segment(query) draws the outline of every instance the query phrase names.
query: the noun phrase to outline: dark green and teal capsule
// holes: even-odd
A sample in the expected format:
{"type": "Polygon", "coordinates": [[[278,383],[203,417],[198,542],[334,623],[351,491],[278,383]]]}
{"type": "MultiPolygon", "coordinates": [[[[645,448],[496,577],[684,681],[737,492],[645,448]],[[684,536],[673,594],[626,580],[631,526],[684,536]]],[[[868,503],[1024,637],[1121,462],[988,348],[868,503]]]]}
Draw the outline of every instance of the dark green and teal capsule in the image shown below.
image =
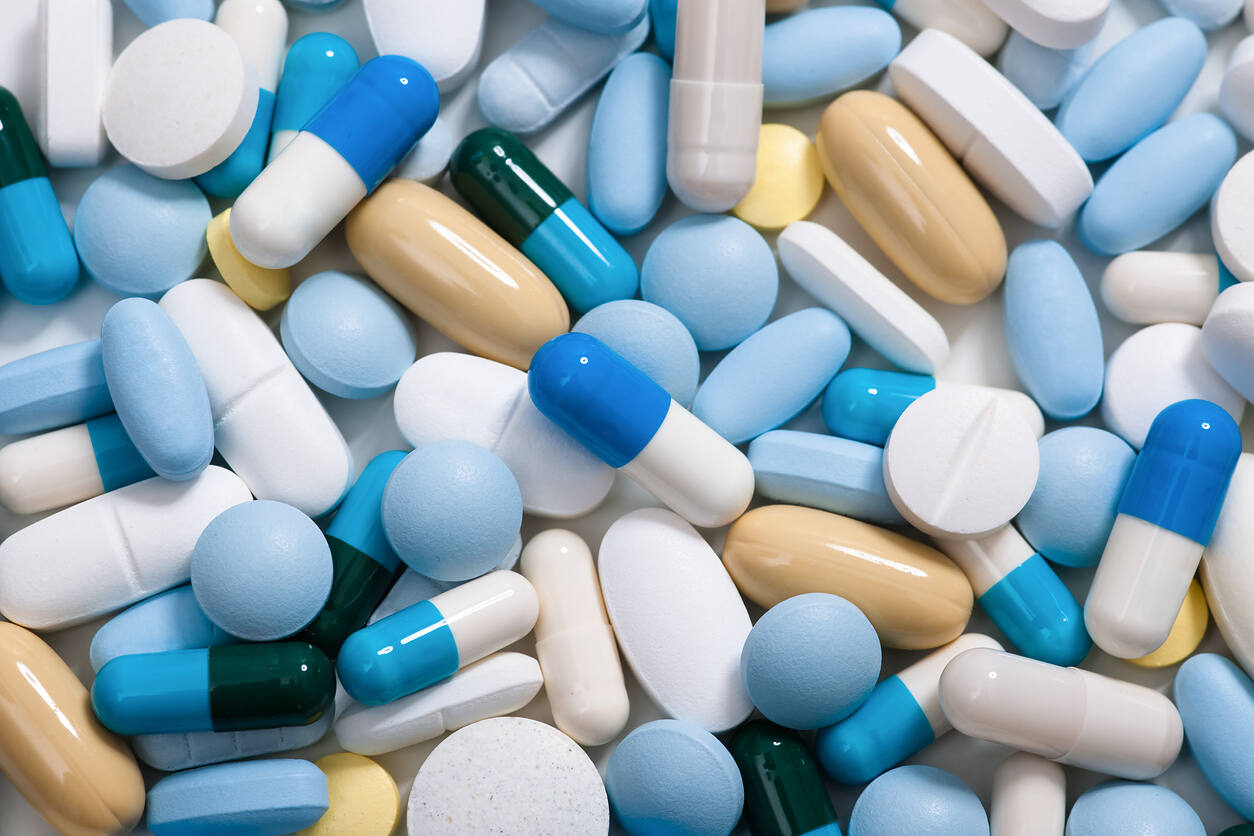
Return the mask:
{"type": "Polygon", "coordinates": [[[742,725],[734,734],[728,748],[741,771],[745,793],[744,816],[754,836],[841,836],[838,820],[815,760],[797,733],[764,720],[755,720],[742,725]]]}
{"type": "Polygon", "coordinates": [[[484,128],[466,136],[449,161],[453,186],[483,220],[539,267],[550,279],[573,308],[581,314],[605,302],[634,298],[640,280],[634,259],[515,134],[496,128],[484,128]]]}
{"type": "Polygon", "coordinates": [[[1254,824],[1243,824],[1231,827],[1223,831],[1219,836],[1254,836],[1254,824]]]}
{"type": "Polygon", "coordinates": [[[336,688],[335,668],[323,653],[303,641],[215,646],[207,649],[181,650],[120,656],[108,662],[97,674],[91,689],[92,707],[103,725],[122,735],[207,731],[232,731],[302,725],[316,721],[333,702],[336,688]]]}
{"type": "Polygon", "coordinates": [[[64,299],[73,289],[80,273],[77,252],[48,177],[43,160],[16,98],[9,90],[0,86],[0,278],[9,292],[22,301],[32,304],[48,304],[64,299]]]}

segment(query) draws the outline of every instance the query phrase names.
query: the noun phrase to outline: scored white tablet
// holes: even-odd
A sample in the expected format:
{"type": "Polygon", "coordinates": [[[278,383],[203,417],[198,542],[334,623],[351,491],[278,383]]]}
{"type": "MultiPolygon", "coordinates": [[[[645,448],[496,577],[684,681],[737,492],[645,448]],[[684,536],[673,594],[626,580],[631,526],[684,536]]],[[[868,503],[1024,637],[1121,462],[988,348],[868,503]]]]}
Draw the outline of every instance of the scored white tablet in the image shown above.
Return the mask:
{"type": "Polygon", "coordinates": [[[40,58],[41,97],[36,132],[39,144],[50,164],[59,167],[95,166],[101,162],[108,147],[100,115],[113,56],[113,20],[110,0],[44,0],[41,9],[40,28],[43,48],[40,58]]]}
{"type": "Polygon", "coordinates": [[[1104,22],[1110,6],[1110,0],[984,0],[987,6],[1023,36],[1036,43],[1054,49],[1070,49],[1083,45],[1097,36],[1104,22]]]}

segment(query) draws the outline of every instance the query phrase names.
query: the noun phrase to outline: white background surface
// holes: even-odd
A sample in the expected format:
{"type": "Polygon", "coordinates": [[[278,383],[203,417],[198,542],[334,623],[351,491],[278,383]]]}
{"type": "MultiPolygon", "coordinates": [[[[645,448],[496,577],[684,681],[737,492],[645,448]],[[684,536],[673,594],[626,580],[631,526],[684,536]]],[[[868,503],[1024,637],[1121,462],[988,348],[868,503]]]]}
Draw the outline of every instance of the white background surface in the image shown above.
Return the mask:
{"type": "MultiPolygon", "coordinates": [[[[919,294],[872,244],[828,188],[811,219],[829,225],[932,312],[944,326],[954,349],[939,378],[1019,388],[1004,347],[1000,292],[978,304],[962,308],[945,305],[919,294]]],[[[0,363],[63,343],[98,337],[100,319],[117,297],[86,281],[68,301],[48,308],[32,308],[4,295],[0,300],[0,363]]],[[[37,0],[0,0],[0,83],[15,90],[30,116],[37,105],[37,0]]],[[[596,100],[595,90],[545,131],[526,140],[539,156],[583,199],[586,138],[596,100]]],[[[321,396],[351,444],[358,470],[380,450],[407,447],[395,427],[390,396],[367,401],[347,401],[321,396]]],[[[1008,750],[952,732],[912,760],[951,770],[969,784],[988,807],[992,771],[1008,750]]],[[[1195,807],[1212,835],[1240,820],[1205,781],[1186,749],[1178,762],[1156,782],[1172,788],[1195,807]]],[[[289,43],[311,31],[335,31],[350,41],[364,61],[375,54],[358,0],[348,0],[339,10],[321,15],[290,10],[289,43]]],[[[1227,57],[1247,31],[1239,21],[1209,36],[1211,50],[1203,73],[1179,113],[1218,112],[1218,88],[1227,57]]],[[[544,17],[525,0],[489,0],[482,67],[544,17]]],[[[1023,221],[990,199],[1002,220],[1010,247],[1035,237],[1056,237],[1070,248],[1095,294],[1105,260],[1087,253],[1076,239],[1072,223],[1054,236],[1023,221]]],[[[627,510],[657,502],[621,477],[606,504],[585,519],[561,524],[584,535],[594,550],[607,526],[627,510]]],[[[0,776],[0,835],[41,836],[54,833],[0,776]]],[[[1116,0],[1100,40],[1102,50],[1129,32],[1166,14],[1156,0],[1116,0]]],[[[339,229],[292,272],[298,279],[327,268],[359,273],[339,229]]],[[[1175,668],[1149,672],[1094,650],[1084,666],[1168,692],[1175,668]]],[[[88,644],[103,619],[46,637],[89,684],[88,644]]],[[[483,123],[475,105],[474,78],[444,101],[442,113],[460,137],[483,123]]],[[[396,778],[404,803],[416,771],[437,740],[377,758],[396,778]]],[[[1201,252],[1212,250],[1205,211],[1154,248],[1201,252]]],[[[79,195],[102,169],[55,172],[52,180],[69,219],[79,195]]],[[[639,262],[656,232],[689,212],[669,196],[655,224],[624,243],[639,262]]],[[[792,124],[813,136],[823,104],[802,109],[768,111],[764,120],[792,124]]],[[[121,1],[115,0],[115,48],[119,51],[143,28],[121,1]]],[[[783,276],[774,318],[814,303],[783,276]]],[[[629,729],[661,715],[632,681],[629,729]]],[[[1069,802],[1103,777],[1094,773],[1067,768],[1069,802]]],[[[1107,354],[1134,330],[1102,312],[1107,354]]],[[[846,829],[858,788],[832,787],[842,829],[846,829]]],[[[420,354],[454,347],[429,327],[417,322],[420,354]]],[[[1091,578],[1091,570],[1059,570],[1081,602],[1091,578]]],[[[882,675],[893,674],[922,654],[886,651],[882,675]]],[[[338,749],[331,734],[317,746],[279,756],[316,758],[338,749]]],[[[847,365],[885,365],[883,360],[857,342],[847,365]]],[[[35,519],[16,517],[0,510],[0,534],[5,536],[35,519]]],[[[518,714],[552,722],[543,694],[518,714]]],[[[789,426],[822,431],[817,407],[812,407],[789,426]]],[[[1224,653],[1223,643],[1212,624],[1201,649],[1224,653]]],[[[1000,635],[978,608],[969,629],[1000,635]]],[[[524,521],[524,539],[552,524],[530,517],[524,521]]],[[[589,750],[601,769],[614,744],[589,750]]],[[[1248,451],[1254,438],[1254,409],[1243,425],[1248,451]]],[[[887,79],[877,76],[873,86],[888,91],[887,79]]],[[[716,550],[724,533],[709,532],[716,550]]],[[[707,371],[719,355],[702,357],[707,371]]],[[[216,276],[208,260],[201,275],[216,276]]],[[[533,652],[529,638],[516,649],[533,652]]],[[[812,0],[812,6],[849,4],[812,0]]],[[[103,168],[119,162],[114,154],[103,168]]],[[[215,213],[227,204],[215,200],[215,213]]],[[[151,783],[159,775],[146,770],[151,783]]],[[[502,763],[502,771],[519,766],[502,763]]]]}

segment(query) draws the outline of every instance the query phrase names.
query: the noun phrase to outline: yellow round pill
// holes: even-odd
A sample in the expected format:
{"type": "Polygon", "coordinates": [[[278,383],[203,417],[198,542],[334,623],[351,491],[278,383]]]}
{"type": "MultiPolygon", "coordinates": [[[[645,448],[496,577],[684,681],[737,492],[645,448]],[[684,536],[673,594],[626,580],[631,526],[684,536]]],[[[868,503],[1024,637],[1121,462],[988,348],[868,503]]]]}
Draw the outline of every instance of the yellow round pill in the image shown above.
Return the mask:
{"type": "Polygon", "coordinates": [[[246,260],[237,250],[230,235],[229,226],[229,208],[210,221],[206,230],[206,238],[211,257],[227,285],[244,301],[251,307],[258,310],[267,310],[287,299],[293,290],[289,269],[270,269],[260,267],[246,260]]]}
{"type": "Polygon", "coordinates": [[[816,147],[809,137],[790,125],[766,124],[761,127],[758,150],[756,178],[750,192],[731,210],[735,216],[757,228],[767,230],[781,229],[794,221],[802,219],[812,211],[820,198],[824,184],[824,176],[816,147]]]}
{"type": "Polygon", "coordinates": [[[1192,580],[1183,603],[1167,639],[1158,649],[1143,657],[1131,660],[1133,664],[1148,668],[1159,668],[1177,664],[1190,656],[1196,649],[1202,640],[1206,631],[1209,619],[1209,609],[1202,589],[1197,580],[1192,580]]]}
{"type": "Polygon", "coordinates": [[[400,799],[395,781],[385,769],[372,759],[352,753],[337,753],[322,757],[314,763],[327,775],[329,790],[329,809],[313,826],[299,832],[298,836],[390,836],[400,820],[400,799]]]}

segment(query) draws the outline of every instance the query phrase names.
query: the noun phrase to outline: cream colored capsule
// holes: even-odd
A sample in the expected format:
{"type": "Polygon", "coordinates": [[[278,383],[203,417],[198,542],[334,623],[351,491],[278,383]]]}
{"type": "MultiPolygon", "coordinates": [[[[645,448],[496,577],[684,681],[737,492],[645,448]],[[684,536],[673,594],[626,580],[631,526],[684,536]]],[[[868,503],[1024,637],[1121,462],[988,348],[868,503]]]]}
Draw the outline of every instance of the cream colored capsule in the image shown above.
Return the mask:
{"type": "Polygon", "coordinates": [[[611,740],[625,727],[630,705],[612,628],[609,623],[591,550],[579,536],[567,530],[552,529],[535,536],[527,545],[520,558],[520,571],[535,587],[540,600],[540,615],[535,628],[536,650],[545,681],[545,687],[557,727],[583,746],[599,746],[611,740]]]}
{"type": "Polygon", "coordinates": [[[824,511],[788,505],[757,507],[740,517],[729,530],[723,550],[723,562],[741,592],[757,604],[768,608],[793,595],[820,591],[843,597],[857,605],[873,624],[885,646],[903,649],[927,649],[947,643],[962,633],[971,615],[973,592],[965,575],[949,558],[933,548],[882,528],[824,511]]]}

